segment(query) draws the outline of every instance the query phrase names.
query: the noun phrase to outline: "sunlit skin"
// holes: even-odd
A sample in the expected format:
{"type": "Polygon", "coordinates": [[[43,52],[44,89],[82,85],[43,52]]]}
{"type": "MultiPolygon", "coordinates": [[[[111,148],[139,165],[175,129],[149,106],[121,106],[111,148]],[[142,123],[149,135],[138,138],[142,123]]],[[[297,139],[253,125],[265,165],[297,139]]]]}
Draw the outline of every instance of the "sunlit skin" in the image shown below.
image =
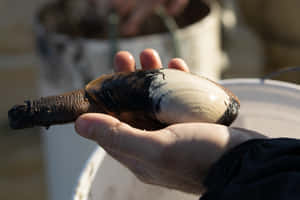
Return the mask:
{"type": "MultiPolygon", "coordinates": [[[[201,123],[185,123],[172,125],[160,130],[154,131],[147,131],[138,129],[121,122],[117,119],[105,114],[97,114],[85,114],[79,117],[75,124],[75,128],[78,134],[88,139],[95,141],[109,154],[129,169],[143,182],[167,187],[190,193],[200,194],[204,192],[205,188],[203,182],[211,166],[226,152],[236,146],[248,140],[258,138],[266,138],[262,134],[248,130],[233,128],[215,124],[201,123]]],[[[157,52],[152,49],[147,49],[140,53],[140,62],[143,70],[155,69],[161,67],[161,61],[157,52]]],[[[121,51],[115,55],[115,67],[116,71],[135,71],[135,62],[130,52],[121,51]]],[[[182,59],[176,58],[170,60],[168,67],[179,70],[189,72],[187,65],[182,59]]]]}

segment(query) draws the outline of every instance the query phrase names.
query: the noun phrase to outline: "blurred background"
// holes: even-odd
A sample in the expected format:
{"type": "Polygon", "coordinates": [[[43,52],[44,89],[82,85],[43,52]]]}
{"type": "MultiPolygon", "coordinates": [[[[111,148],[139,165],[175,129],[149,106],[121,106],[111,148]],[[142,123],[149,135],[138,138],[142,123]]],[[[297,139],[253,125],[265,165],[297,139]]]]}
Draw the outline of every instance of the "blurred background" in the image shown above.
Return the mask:
{"type": "Polygon", "coordinates": [[[43,156],[40,137],[38,129],[13,132],[9,129],[7,121],[7,112],[10,107],[17,102],[22,102],[26,98],[32,98],[37,96],[38,73],[39,67],[36,56],[32,25],[32,20],[37,8],[46,1],[39,0],[33,0],[22,2],[15,0],[0,0],[0,11],[1,15],[0,24],[0,86],[3,91],[0,108],[0,150],[0,164],[0,199],[46,199],[46,185],[45,181],[43,156]]]}
{"type": "MultiPolygon", "coordinates": [[[[161,22],[156,26],[156,17],[151,23],[145,22],[144,32],[136,37],[124,38],[117,43],[113,25],[106,27],[98,24],[102,22],[99,17],[107,19],[109,13],[102,14],[96,13],[87,15],[90,8],[84,4],[91,1],[65,0],[56,1],[54,5],[47,5],[51,0],[29,0],[25,1],[9,0],[0,0],[0,36],[0,86],[2,91],[0,109],[0,199],[52,199],[70,199],[74,186],[86,159],[96,146],[76,136],[72,126],[60,128],[51,128],[47,131],[36,128],[25,130],[11,131],[8,126],[7,112],[14,104],[43,95],[50,95],[81,87],[89,80],[103,73],[112,71],[110,56],[118,49],[131,50],[137,58],[138,52],[145,48],[152,47],[159,50],[164,64],[175,55],[172,49],[177,46],[181,52],[180,56],[186,59],[194,72],[206,75],[216,80],[220,79],[250,77],[258,78],[269,73],[288,66],[300,66],[300,31],[299,12],[300,4],[299,0],[278,1],[274,0],[224,0],[216,1],[212,0],[208,3],[194,4],[189,7],[197,7],[200,11],[190,11],[200,15],[184,15],[184,20],[178,19],[181,32],[173,35],[174,30],[167,29],[171,34],[164,35],[165,30],[160,28],[161,22]],[[103,29],[107,32],[96,31],[103,29]]],[[[288,73],[276,78],[282,80],[296,83],[300,82],[300,76],[296,73],[288,73]]],[[[194,3],[201,0],[190,0],[194,3]]]]}

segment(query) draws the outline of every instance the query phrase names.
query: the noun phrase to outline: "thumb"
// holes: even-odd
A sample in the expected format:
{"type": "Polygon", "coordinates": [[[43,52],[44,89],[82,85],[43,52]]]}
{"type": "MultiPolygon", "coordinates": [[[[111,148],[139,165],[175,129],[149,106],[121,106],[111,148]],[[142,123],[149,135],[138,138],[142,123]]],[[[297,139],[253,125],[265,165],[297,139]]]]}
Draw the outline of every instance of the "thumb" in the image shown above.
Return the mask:
{"type": "Polygon", "coordinates": [[[158,150],[161,149],[161,143],[155,132],[145,131],[138,129],[132,127],[126,124],[119,121],[119,120],[108,115],[102,114],[90,113],[92,114],[85,114],[81,116],[76,120],[75,124],[75,128],[78,134],[84,137],[95,141],[102,147],[106,150],[109,150],[115,152],[120,152],[137,157],[147,157],[151,159],[152,156],[157,156],[153,154],[158,150]]]}

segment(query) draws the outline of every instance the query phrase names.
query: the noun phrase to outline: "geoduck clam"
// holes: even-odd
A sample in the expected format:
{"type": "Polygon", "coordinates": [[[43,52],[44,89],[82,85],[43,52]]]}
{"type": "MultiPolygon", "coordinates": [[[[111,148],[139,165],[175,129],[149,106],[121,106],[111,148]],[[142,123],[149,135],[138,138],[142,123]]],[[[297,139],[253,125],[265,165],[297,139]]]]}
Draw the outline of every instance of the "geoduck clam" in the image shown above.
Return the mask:
{"type": "Polygon", "coordinates": [[[113,116],[124,122],[128,123],[138,128],[153,129],[157,129],[162,128],[171,124],[189,122],[203,122],[223,124],[229,126],[237,117],[240,105],[238,98],[232,92],[218,84],[206,78],[178,70],[172,69],[157,69],[144,71],[140,70],[133,72],[123,72],[101,76],[87,84],[84,89],[77,90],[57,96],[42,97],[36,100],[26,101],[21,105],[17,105],[10,109],[8,113],[11,128],[18,129],[40,126],[48,127],[57,124],[62,124],[75,121],[81,114],[90,112],[99,113],[105,113],[113,116]]]}

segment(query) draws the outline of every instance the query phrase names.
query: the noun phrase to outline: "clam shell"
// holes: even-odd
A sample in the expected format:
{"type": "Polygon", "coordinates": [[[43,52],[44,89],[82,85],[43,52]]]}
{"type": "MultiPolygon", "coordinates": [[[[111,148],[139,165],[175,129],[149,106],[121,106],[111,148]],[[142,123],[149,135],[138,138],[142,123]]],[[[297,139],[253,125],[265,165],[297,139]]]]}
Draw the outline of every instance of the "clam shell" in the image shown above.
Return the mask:
{"type": "Polygon", "coordinates": [[[176,123],[191,122],[199,122],[218,123],[226,125],[230,125],[237,116],[240,105],[238,98],[229,91],[218,84],[206,78],[182,71],[171,69],[158,69],[160,70],[138,71],[131,73],[121,73],[113,75],[105,75],[93,81],[86,86],[85,90],[100,107],[107,113],[116,117],[125,122],[136,125],[148,123],[152,120],[153,124],[159,124],[162,126],[176,123]]]}

